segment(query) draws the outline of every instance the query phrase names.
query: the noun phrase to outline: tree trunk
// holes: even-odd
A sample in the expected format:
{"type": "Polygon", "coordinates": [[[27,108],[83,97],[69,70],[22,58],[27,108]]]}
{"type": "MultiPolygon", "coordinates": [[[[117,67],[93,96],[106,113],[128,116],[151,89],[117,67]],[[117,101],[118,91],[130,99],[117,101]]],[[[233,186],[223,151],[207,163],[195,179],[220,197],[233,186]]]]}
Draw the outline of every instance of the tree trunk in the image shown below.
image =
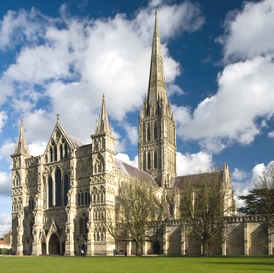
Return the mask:
{"type": "Polygon", "coordinates": [[[136,256],[142,256],[142,244],[143,246],[142,242],[140,242],[136,241],[136,256]]]}
{"type": "Polygon", "coordinates": [[[202,254],[204,256],[208,256],[209,254],[209,249],[208,240],[204,240],[203,242],[202,240],[202,245],[203,249],[202,254]]]}

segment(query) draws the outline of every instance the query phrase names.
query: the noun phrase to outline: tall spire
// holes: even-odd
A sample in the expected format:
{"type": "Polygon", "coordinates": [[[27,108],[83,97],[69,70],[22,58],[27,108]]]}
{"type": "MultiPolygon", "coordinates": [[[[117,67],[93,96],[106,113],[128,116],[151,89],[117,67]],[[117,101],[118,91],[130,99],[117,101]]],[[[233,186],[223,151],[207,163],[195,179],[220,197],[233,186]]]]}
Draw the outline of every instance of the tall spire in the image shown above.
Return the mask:
{"type": "Polygon", "coordinates": [[[23,119],[21,119],[20,129],[19,134],[17,145],[16,145],[14,154],[30,155],[29,154],[29,152],[28,147],[26,141],[24,130],[23,121],[23,119]]]}
{"type": "Polygon", "coordinates": [[[102,101],[101,112],[97,123],[96,134],[99,133],[110,133],[111,135],[111,130],[108,119],[107,110],[106,112],[105,97],[103,93],[102,101]]]}
{"type": "Polygon", "coordinates": [[[148,101],[149,105],[156,105],[158,99],[159,99],[163,100],[164,104],[167,103],[167,99],[165,79],[164,72],[163,62],[161,50],[161,46],[159,30],[158,25],[157,10],[155,13],[155,20],[153,40],[152,47],[152,51],[150,69],[150,73],[148,91],[148,101]]]}

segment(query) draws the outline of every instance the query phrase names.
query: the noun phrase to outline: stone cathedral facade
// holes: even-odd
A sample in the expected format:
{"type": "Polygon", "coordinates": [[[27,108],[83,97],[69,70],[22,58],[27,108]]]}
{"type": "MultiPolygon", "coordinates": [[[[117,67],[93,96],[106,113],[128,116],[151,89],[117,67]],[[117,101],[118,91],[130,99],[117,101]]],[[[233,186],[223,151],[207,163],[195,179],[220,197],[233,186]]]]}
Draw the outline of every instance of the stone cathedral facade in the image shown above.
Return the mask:
{"type": "MultiPolygon", "coordinates": [[[[127,246],[115,241],[107,231],[104,224],[107,210],[115,208],[119,183],[125,181],[129,182],[133,179],[138,178],[155,184],[160,189],[179,189],[186,179],[191,179],[191,176],[176,177],[176,130],[175,121],[167,95],[163,62],[161,52],[161,46],[156,13],[152,50],[148,92],[141,110],[139,120],[139,132],[138,147],[139,169],[125,163],[115,158],[115,140],[108,119],[104,95],[102,101],[101,110],[96,129],[91,138],[91,144],[85,145],[73,137],[67,134],[61,124],[58,116],[50,139],[43,155],[34,157],[30,155],[24,133],[23,122],[21,122],[18,143],[12,156],[12,253],[18,255],[29,254],[33,255],[52,254],[62,254],[70,256],[81,254],[91,255],[112,255],[114,249],[125,251],[130,255],[135,253],[135,247],[134,242],[129,242],[127,246]]],[[[258,217],[234,217],[232,210],[227,216],[226,221],[220,241],[214,250],[214,254],[272,254],[273,248],[271,233],[266,231],[264,220],[258,217]]],[[[175,208],[170,215],[170,220],[162,227],[163,232],[156,242],[144,242],[144,254],[201,254],[201,245],[194,241],[180,220],[179,204],[175,204],[175,208]]],[[[228,195],[228,205],[232,206],[234,200],[230,174],[227,164],[219,174],[220,180],[228,195]]]]}

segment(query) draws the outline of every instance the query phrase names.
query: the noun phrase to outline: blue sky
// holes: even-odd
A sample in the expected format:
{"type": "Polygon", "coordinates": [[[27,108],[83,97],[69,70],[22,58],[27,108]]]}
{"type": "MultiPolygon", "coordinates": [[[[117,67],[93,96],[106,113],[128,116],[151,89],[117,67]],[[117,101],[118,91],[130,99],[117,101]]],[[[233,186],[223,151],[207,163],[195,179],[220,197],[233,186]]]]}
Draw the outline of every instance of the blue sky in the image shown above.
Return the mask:
{"type": "Polygon", "coordinates": [[[201,170],[205,171],[214,166],[220,167],[227,161],[231,171],[236,194],[244,194],[252,187],[252,183],[273,159],[274,67],[274,2],[270,0],[258,1],[220,0],[196,1],[157,0],[145,1],[32,1],[3,1],[0,8],[0,235],[9,229],[11,204],[10,191],[10,155],[13,151],[17,140],[19,121],[23,117],[29,149],[33,155],[42,154],[55,124],[57,112],[61,115],[60,120],[67,133],[89,144],[89,137],[94,131],[102,96],[105,92],[107,107],[112,127],[117,140],[116,151],[118,157],[134,165],[137,161],[137,130],[139,110],[147,90],[154,18],[154,12],[157,8],[168,93],[177,124],[177,174],[182,175],[201,170]]]}

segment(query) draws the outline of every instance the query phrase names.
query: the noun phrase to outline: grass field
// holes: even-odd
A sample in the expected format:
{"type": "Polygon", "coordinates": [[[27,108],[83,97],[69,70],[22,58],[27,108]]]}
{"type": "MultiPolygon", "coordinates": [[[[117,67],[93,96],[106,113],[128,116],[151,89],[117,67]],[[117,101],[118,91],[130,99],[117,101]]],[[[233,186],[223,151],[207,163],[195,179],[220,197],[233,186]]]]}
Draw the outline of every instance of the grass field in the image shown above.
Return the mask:
{"type": "Polygon", "coordinates": [[[175,273],[196,272],[194,273],[205,272],[213,273],[242,272],[247,273],[251,272],[255,273],[264,272],[274,272],[274,258],[267,256],[245,257],[241,256],[235,257],[69,257],[49,256],[36,257],[26,256],[22,257],[10,256],[0,256],[0,272],[3,273],[74,273],[87,273],[91,272],[98,273],[135,273],[139,272],[150,273],[175,273]]]}

